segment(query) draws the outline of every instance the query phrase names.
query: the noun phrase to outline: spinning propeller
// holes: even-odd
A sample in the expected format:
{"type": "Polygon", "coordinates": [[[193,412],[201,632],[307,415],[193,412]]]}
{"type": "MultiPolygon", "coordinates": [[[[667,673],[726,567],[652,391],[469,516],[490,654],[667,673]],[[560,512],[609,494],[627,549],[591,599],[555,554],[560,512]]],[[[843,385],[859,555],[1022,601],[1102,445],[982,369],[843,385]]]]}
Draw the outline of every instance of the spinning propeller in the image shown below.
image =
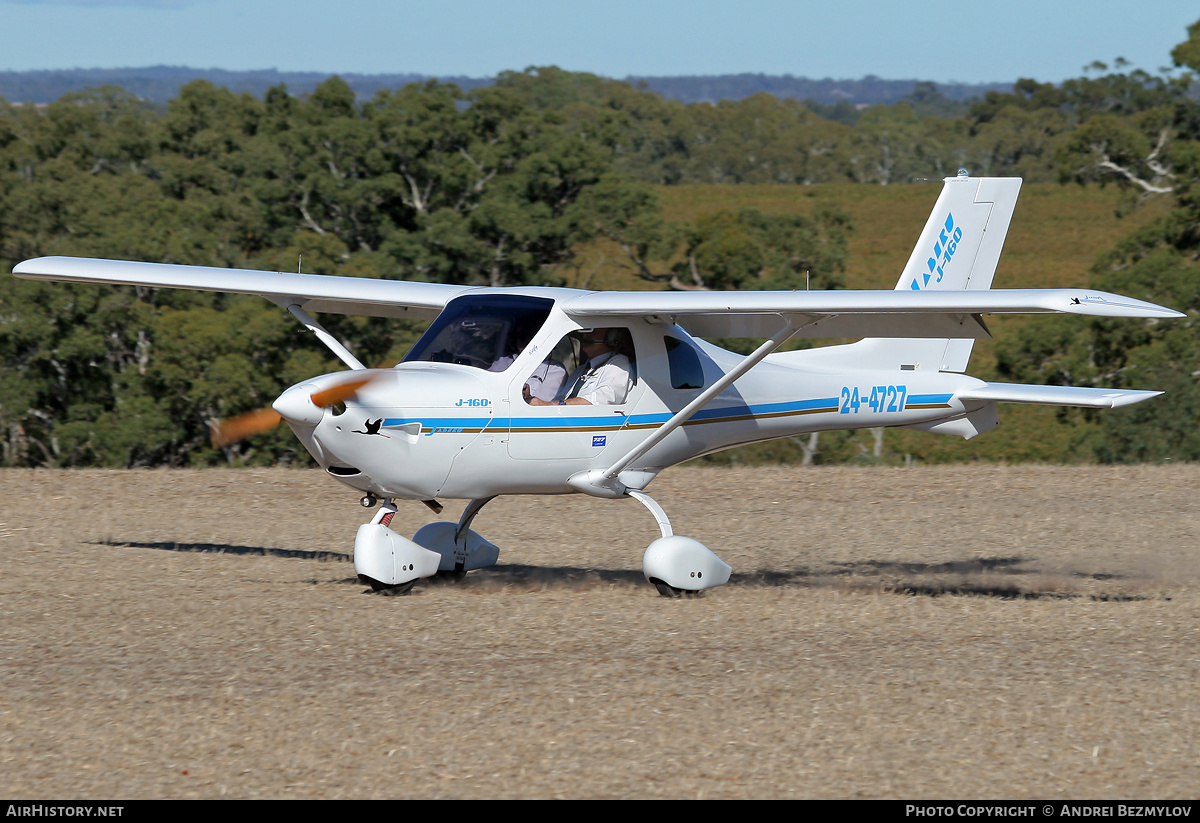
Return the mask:
{"type": "Polygon", "coordinates": [[[324,409],[340,404],[354,397],[360,389],[379,378],[385,370],[373,369],[369,370],[357,370],[346,373],[346,377],[315,391],[310,381],[288,388],[269,408],[262,408],[215,423],[211,427],[211,439],[214,447],[219,448],[273,428],[285,419],[299,424],[316,425],[323,415],[324,409]]]}

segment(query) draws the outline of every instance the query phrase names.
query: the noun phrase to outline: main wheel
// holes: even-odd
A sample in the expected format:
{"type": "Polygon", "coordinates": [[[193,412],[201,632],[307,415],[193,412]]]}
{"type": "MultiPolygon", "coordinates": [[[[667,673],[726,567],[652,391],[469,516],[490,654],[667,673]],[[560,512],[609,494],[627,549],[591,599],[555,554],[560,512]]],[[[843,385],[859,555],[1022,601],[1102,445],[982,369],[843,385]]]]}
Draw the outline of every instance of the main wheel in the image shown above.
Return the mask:
{"type": "Polygon", "coordinates": [[[416,580],[412,580],[402,584],[387,586],[381,585],[377,588],[373,586],[373,592],[381,596],[396,596],[409,594],[415,585],[416,580]]]}
{"type": "Polygon", "coordinates": [[[664,597],[677,599],[682,596],[683,590],[672,587],[664,582],[655,580],[653,583],[660,595],[664,597]]]}
{"type": "Polygon", "coordinates": [[[393,585],[385,584],[379,581],[364,575],[359,575],[360,581],[369,585],[373,593],[383,596],[394,596],[407,594],[412,590],[416,583],[415,579],[404,583],[393,585]]]}
{"type": "Polygon", "coordinates": [[[656,578],[651,581],[661,596],[674,599],[678,599],[683,597],[692,598],[700,596],[701,592],[674,587],[656,578]]]}

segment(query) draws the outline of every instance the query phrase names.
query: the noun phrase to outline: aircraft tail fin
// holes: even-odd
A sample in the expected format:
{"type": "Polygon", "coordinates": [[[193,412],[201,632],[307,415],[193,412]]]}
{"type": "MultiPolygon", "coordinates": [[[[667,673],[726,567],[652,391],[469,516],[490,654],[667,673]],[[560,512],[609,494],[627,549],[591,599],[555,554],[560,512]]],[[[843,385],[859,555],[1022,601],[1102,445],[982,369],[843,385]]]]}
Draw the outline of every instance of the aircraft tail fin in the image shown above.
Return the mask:
{"type": "MultiPolygon", "coordinates": [[[[984,290],[990,288],[1022,184],[1021,178],[973,178],[961,173],[956,177],[945,179],[943,189],[896,285],[896,290],[984,290]]],[[[851,345],[858,363],[876,363],[885,368],[895,367],[931,369],[943,371],[965,372],[974,341],[967,339],[889,339],[873,338],[851,345]]]]}
{"type": "Polygon", "coordinates": [[[917,290],[940,289],[990,289],[1022,183],[1021,178],[973,178],[964,175],[946,179],[943,189],[895,288],[917,290]]]}

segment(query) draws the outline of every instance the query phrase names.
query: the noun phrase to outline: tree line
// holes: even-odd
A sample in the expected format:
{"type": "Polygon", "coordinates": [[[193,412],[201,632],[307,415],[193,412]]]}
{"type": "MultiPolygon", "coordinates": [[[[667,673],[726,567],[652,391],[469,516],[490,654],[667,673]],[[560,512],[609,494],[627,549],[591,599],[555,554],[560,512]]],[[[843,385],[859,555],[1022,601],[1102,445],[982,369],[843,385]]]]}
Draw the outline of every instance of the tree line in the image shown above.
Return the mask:
{"type": "MultiPolygon", "coordinates": [[[[653,187],[616,171],[614,146],[573,127],[560,111],[535,105],[500,85],[468,92],[437,81],[407,86],[360,103],[346,83],[334,77],[301,100],[275,86],[261,100],[200,82],[188,84],[161,114],[116,87],[69,95],[44,108],[0,105],[0,262],[7,269],[24,258],[60,254],[191,264],[502,286],[558,283],[582,244],[599,237],[616,238],[647,279],[691,287],[768,287],[798,283],[811,271],[815,287],[834,286],[845,252],[845,222],[834,213],[819,217],[768,215],[749,208],[722,217],[723,232],[666,222],[653,187]],[[756,255],[752,263],[726,259],[730,250],[756,255]],[[666,263],[678,248],[678,272],[666,263]]],[[[325,352],[275,308],[257,299],[186,292],[40,284],[4,277],[0,283],[0,432],[0,461],[7,465],[189,465],[220,461],[275,462],[295,459],[295,445],[281,432],[217,453],[206,442],[211,422],[266,403],[291,382],[338,367],[325,352]]],[[[396,361],[417,332],[407,325],[366,318],[331,317],[328,326],[367,362],[396,361]]]]}
{"type": "MultiPolygon", "coordinates": [[[[1118,65],[1057,86],[1023,79],[1008,93],[991,92],[965,109],[926,86],[898,104],[860,109],[806,105],[765,95],[715,104],[680,104],[626,83],[550,68],[504,73],[490,86],[468,90],[434,81],[385,90],[362,102],[344,81],[332,77],[302,99],[275,85],[259,99],[197,80],[160,110],[113,86],[70,94],[43,108],[0,102],[0,266],[48,253],[499,286],[560,283],[588,242],[612,243],[631,275],[662,289],[839,287],[851,226],[845,213],[827,208],[811,215],[771,215],[755,209],[719,210],[684,223],[665,220],[655,186],[707,182],[800,184],[849,181],[882,185],[952,174],[961,165],[978,175],[1013,174],[1030,180],[1111,181],[1137,197],[1170,197],[1176,208],[1096,264],[1095,285],[1191,311],[1197,307],[1197,173],[1200,119],[1189,72],[1153,76],[1118,65]]],[[[124,466],[303,461],[287,433],[275,432],[218,452],[206,442],[210,422],[267,403],[290,383],[337,367],[327,352],[276,308],[255,298],[178,291],[41,284],[4,277],[0,285],[0,464],[12,466],[124,466]]],[[[1145,384],[1149,372],[1172,398],[1115,420],[1087,453],[1094,459],[1196,459],[1199,445],[1185,418],[1197,405],[1195,331],[1183,321],[1133,328],[1100,322],[1003,343],[998,365],[1002,377],[1087,385],[1145,384]],[[1167,406],[1181,423],[1163,426],[1153,409],[1167,406]]],[[[371,318],[329,317],[327,325],[367,362],[395,362],[418,333],[409,325],[371,318]]],[[[1172,53],[1181,68],[1200,70],[1200,29],[1172,53]]]]}

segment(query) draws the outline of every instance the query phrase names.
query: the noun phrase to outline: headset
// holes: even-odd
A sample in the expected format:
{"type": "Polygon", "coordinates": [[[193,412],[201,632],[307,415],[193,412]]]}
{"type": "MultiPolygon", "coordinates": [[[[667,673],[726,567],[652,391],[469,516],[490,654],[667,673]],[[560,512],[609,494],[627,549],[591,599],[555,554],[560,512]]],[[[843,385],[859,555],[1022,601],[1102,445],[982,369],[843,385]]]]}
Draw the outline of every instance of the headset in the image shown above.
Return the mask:
{"type": "MultiPolygon", "coordinates": [[[[607,330],[603,340],[604,344],[609,348],[615,351],[620,349],[624,341],[628,330],[618,327],[612,327],[607,330]]],[[[596,330],[595,328],[585,328],[576,330],[575,334],[579,335],[582,341],[584,335],[593,335],[596,330]]]]}

